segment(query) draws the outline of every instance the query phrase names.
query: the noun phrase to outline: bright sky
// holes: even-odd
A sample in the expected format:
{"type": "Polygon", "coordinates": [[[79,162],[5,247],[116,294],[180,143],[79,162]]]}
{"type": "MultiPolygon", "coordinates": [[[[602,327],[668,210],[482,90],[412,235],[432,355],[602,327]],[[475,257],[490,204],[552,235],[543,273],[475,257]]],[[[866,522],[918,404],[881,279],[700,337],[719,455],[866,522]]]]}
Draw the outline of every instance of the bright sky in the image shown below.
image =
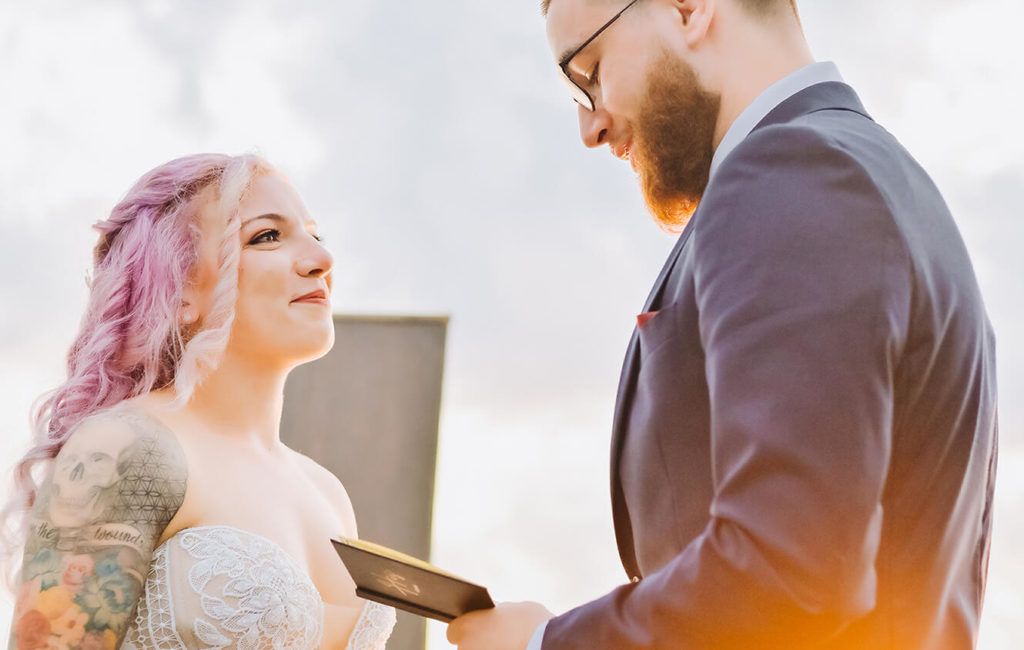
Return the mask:
{"type": "MultiPolygon", "coordinates": [[[[321,225],[336,259],[335,304],[338,311],[451,315],[435,520],[434,561],[487,585],[498,600],[539,599],[558,612],[598,596],[623,580],[613,540],[607,481],[608,436],[619,367],[634,318],[672,242],[646,215],[628,165],[579,144],[574,109],[556,78],[536,2],[385,3],[357,0],[289,5],[258,0],[243,3],[155,0],[112,0],[104,3],[6,2],[0,8],[0,235],[7,246],[0,260],[0,448],[11,461],[22,450],[30,401],[60,380],[64,355],[81,313],[93,234],[90,228],[142,172],[170,158],[196,151],[261,151],[291,177],[321,225]]],[[[804,25],[818,59],[833,59],[878,121],[900,138],[932,174],[960,222],[999,338],[1002,442],[995,537],[981,649],[1018,648],[1024,609],[1024,509],[1024,312],[1018,283],[1024,276],[1024,225],[1017,203],[1024,180],[1024,140],[1015,127],[1024,108],[1020,70],[1024,8],[1014,0],[865,0],[855,3],[803,0],[804,25]]],[[[431,649],[445,648],[442,625],[430,624],[431,649]]],[[[0,603],[0,638],[5,638],[10,612],[0,603]]]]}

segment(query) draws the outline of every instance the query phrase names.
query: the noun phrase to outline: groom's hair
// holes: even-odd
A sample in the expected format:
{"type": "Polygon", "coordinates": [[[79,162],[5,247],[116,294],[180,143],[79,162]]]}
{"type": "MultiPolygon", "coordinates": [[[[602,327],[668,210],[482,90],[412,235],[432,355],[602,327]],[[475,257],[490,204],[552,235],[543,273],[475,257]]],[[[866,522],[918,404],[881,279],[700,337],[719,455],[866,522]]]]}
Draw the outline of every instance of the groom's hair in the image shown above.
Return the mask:
{"type": "MultiPolygon", "coordinates": [[[[797,15],[796,0],[734,0],[743,8],[753,15],[760,17],[766,17],[775,13],[782,5],[789,5],[793,13],[797,15]]],[[[541,5],[542,13],[545,17],[549,10],[552,0],[542,0],[541,5]]]]}
{"type": "Polygon", "coordinates": [[[775,14],[787,4],[793,13],[797,15],[796,0],[735,0],[739,5],[755,16],[764,17],[775,14]]]}

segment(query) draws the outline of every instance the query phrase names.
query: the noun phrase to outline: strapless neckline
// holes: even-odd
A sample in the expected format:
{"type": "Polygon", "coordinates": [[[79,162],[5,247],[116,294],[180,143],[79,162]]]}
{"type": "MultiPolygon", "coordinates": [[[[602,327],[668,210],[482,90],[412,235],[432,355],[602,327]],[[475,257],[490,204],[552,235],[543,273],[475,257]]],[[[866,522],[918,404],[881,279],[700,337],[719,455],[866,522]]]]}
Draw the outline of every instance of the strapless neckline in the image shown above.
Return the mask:
{"type": "Polygon", "coordinates": [[[157,546],[152,553],[155,553],[181,535],[192,533],[197,533],[204,530],[224,530],[245,535],[262,541],[270,546],[283,557],[287,559],[300,574],[304,576],[322,604],[330,606],[342,606],[326,602],[306,568],[299,562],[297,558],[286,550],[278,543],[267,537],[249,530],[225,524],[201,524],[180,529],[157,546]]]}
{"type": "MultiPolygon", "coordinates": [[[[122,647],[128,650],[184,650],[191,648],[255,650],[265,648],[277,650],[314,650],[323,640],[325,609],[349,606],[326,604],[311,577],[299,561],[274,540],[249,530],[225,524],[204,524],[181,529],[159,544],[153,551],[150,569],[136,615],[122,647]]],[[[347,650],[382,650],[395,624],[395,609],[366,600],[346,644],[347,650]]]]}

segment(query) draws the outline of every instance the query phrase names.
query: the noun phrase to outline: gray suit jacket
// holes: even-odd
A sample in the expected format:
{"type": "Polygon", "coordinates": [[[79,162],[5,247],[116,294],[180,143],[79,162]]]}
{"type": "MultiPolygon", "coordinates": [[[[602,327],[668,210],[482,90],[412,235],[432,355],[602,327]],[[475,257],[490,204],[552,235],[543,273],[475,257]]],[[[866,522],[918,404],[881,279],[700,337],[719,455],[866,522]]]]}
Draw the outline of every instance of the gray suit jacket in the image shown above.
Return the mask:
{"type": "Polygon", "coordinates": [[[996,452],[996,397],[994,340],[966,249],[947,207],[928,176],[895,139],[869,118],[850,86],[831,82],[809,87],[777,106],[723,162],[654,287],[644,311],[657,312],[636,329],[621,376],[612,447],[612,497],[616,534],[622,561],[633,582],[547,623],[543,649],[737,648],[922,649],[972,648],[975,643],[986,573],[996,452]]]}

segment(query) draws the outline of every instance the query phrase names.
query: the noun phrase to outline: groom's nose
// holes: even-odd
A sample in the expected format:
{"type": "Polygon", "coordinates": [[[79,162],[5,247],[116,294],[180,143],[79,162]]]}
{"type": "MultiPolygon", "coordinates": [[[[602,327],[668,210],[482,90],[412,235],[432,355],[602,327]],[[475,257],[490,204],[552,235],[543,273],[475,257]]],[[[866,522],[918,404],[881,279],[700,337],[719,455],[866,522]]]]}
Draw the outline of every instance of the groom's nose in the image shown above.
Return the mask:
{"type": "Polygon", "coordinates": [[[609,113],[600,106],[595,106],[595,110],[591,111],[580,105],[578,109],[578,115],[581,139],[586,147],[593,148],[607,143],[608,133],[611,121],[609,113]]]}

